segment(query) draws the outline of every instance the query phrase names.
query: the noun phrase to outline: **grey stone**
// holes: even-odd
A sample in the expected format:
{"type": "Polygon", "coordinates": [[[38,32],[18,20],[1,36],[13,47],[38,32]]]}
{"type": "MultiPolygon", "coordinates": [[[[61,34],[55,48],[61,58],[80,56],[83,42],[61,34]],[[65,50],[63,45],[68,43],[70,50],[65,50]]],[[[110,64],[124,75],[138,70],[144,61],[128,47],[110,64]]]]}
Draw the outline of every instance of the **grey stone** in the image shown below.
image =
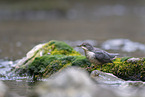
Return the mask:
{"type": "Polygon", "coordinates": [[[136,63],[137,62],[141,60],[141,61],[144,60],[140,58],[136,58],[132,57],[134,58],[130,58],[126,61],[129,62],[136,63]]]}
{"type": "Polygon", "coordinates": [[[120,87],[133,87],[131,88],[136,87],[138,88],[139,87],[144,87],[145,86],[145,82],[139,81],[126,81],[120,85],[122,86],[120,87]]]}
{"type": "Polygon", "coordinates": [[[91,77],[99,83],[103,84],[106,83],[104,84],[109,84],[109,85],[113,84],[122,85],[120,84],[124,82],[125,81],[121,79],[110,73],[106,73],[98,70],[95,70],[91,72],[91,77]]]}
{"type": "Polygon", "coordinates": [[[133,52],[139,50],[143,52],[144,52],[145,46],[145,45],[138,42],[134,42],[128,39],[113,39],[105,41],[102,45],[102,48],[106,50],[121,50],[127,52],[133,52]]]}
{"type": "Polygon", "coordinates": [[[53,75],[49,78],[48,78],[46,82],[43,82],[38,85],[30,97],[118,97],[114,92],[107,88],[100,87],[96,82],[92,80],[87,72],[79,68],[71,68],[73,67],[65,69],[61,72],[57,73],[53,75]]]}

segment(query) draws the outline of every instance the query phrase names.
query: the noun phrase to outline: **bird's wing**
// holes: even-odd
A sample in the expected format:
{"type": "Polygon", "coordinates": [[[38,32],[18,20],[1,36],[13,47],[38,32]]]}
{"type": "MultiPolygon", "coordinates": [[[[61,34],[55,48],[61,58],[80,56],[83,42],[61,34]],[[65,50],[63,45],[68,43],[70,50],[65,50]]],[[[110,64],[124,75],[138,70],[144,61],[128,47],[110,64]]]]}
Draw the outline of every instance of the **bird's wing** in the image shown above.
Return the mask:
{"type": "Polygon", "coordinates": [[[104,50],[97,48],[95,48],[95,51],[100,51],[108,55],[111,59],[114,58],[114,57],[120,55],[117,53],[110,53],[104,50]]]}
{"type": "Polygon", "coordinates": [[[95,58],[101,62],[104,63],[112,63],[110,56],[106,53],[102,51],[96,51],[95,54],[95,58]]]}

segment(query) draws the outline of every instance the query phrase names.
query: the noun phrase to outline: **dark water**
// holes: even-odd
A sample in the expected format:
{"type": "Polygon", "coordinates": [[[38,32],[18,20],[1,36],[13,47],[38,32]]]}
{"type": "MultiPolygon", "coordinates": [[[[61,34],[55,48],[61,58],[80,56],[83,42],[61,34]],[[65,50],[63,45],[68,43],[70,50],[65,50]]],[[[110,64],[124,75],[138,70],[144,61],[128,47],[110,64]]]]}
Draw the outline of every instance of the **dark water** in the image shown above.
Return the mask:
{"type": "MultiPolygon", "coordinates": [[[[40,43],[47,42],[50,40],[74,41],[85,40],[93,40],[97,41],[95,45],[100,47],[106,41],[112,39],[128,39],[134,42],[138,42],[145,45],[145,11],[144,2],[139,1],[135,1],[127,2],[120,2],[122,1],[116,2],[117,1],[107,2],[109,1],[104,2],[86,3],[88,2],[81,3],[77,3],[73,4],[72,8],[67,10],[65,14],[61,15],[58,12],[60,11],[53,11],[49,12],[45,11],[29,11],[22,14],[21,10],[13,13],[5,10],[0,9],[0,59],[12,60],[16,60],[21,58],[25,56],[25,55],[31,48],[40,43]]],[[[25,80],[18,80],[16,79],[12,80],[8,80],[4,78],[4,82],[10,87],[11,91],[14,91],[23,96],[27,94],[31,89],[31,85],[25,80]]],[[[112,50],[112,52],[120,52],[122,56],[128,56],[145,57],[145,52],[137,50],[132,52],[127,52],[119,50],[112,50]]],[[[1,68],[2,74],[5,72],[5,68],[7,68],[7,64],[1,68]]],[[[0,61],[0,64],[6,63],[11,65],[14,63],[9,63],[9,61],[0,61]]]]}
{"type": "Polygon", "coordinates": [[[7,85],[10,91],[18,94],[21,96],[24,96],[29,94],[32,89],[32,84],[31,83],[26,81],[27,80],[4,80],[3,82],[7,85]]]}

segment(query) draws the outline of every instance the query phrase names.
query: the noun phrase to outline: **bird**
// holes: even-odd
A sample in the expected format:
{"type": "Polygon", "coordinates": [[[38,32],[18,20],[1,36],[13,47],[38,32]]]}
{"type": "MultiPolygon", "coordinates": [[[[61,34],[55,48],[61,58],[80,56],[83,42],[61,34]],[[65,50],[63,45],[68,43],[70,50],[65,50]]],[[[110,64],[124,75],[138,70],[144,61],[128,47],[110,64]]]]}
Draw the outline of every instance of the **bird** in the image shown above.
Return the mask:
{"type": "Polygon", "coordinates": [[[97,65],[101,65],[100,70],[102,70],[102,65],[106,63],[113,63],[112,60],[116,58],[119,54],[117,53],[110,53],[106,51],[99,48],[94,47],[90,44],[86,42],[82,43],[81,45],[77,45],[77,46],[82,48],[84,50],[86,58],[92,63],[97,65]]]}

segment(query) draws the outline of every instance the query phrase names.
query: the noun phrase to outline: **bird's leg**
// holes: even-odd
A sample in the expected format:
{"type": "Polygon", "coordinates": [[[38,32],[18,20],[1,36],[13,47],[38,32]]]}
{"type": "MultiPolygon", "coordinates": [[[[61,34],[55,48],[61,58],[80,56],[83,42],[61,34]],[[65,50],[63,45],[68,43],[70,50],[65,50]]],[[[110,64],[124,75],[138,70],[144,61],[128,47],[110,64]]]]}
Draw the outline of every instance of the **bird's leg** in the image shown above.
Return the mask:
{"type": "Polygon", "coordinates": [[[100,70],[101,72],[102,70],[102,65],[101,63],[100,70]]]}

